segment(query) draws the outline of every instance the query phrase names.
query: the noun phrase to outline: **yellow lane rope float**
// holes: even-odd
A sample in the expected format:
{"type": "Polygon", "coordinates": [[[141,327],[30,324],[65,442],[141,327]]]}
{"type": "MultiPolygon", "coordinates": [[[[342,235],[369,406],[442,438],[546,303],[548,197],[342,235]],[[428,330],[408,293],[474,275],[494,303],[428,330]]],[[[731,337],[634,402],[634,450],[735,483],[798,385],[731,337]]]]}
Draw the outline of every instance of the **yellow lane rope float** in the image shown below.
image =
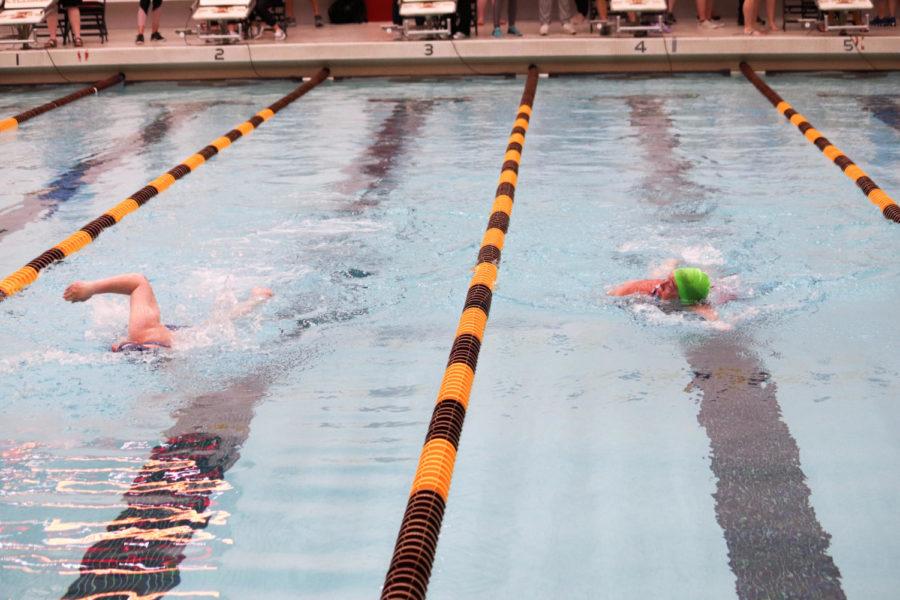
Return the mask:
{"type": "Polygon", "coordinates": [[[14,116],[3,119],[0,119],[0,132],[15,129],[22,123],[39,115],[77,100],[91,94],[95,94],[102,90],[114,85],[125,80],[125,74],[119,73],[97,82],[92,85],[72,93],[66,96],[52,101],[14,116]]]}
{"type": "Polygon", "coordinates": [[[864,172],[851,160],[832,144],[786,101],[782,98],[758,76],[746,62],[741,62],[739,66],[742,73],[773,105],[776,109],[798,128],[809,141],[819,148],[822,153],[840,167],[846,176],[853,180],[871,202],[881,210],[885,218],[900,223],[900,207],[864,172]]]}
{"type": "Polygon", "coordinates": [[[166,173],[151,182],[52,248],[46,251],[23,267],[0,281],[0,301],[18,292],[35,281],[40,271],[49,265],[71,255],[96,239],[103,230],[114,225],[178,180],[196,169],[213,156],[241,137],[247,135],[262,123],[273,117],[278,111],[305,94],[328,77],[329,72],[328,68],[323,68],[312,78],[298,87],[294,91],[219,138],[166,173]]]}
{"type": "Polygon", "coordinates": [[[520,160],[532,110],[538,79],[538,68],[532,65],[528,71],[528,77],[506,151],[492,210],[468,292],[411,489],[392,558],[382,591],[381,599],[424,599],[433,563],[444,511],[448,497],[457,450],[491,302],[493,288],[496,281],[501,253],[512,209],[520,160]]]}

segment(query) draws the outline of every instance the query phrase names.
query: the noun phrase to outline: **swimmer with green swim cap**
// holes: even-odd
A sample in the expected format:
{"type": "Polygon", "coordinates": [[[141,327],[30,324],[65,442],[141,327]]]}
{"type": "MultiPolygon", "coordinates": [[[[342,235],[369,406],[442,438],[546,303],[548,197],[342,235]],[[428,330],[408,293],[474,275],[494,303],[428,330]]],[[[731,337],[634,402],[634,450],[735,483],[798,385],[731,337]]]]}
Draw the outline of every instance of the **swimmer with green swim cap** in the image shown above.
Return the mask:
{"type": "MultiPolygon", "coordinates": [[[[645,295],[665,301],[673,301],[677,300],[684,306],[711,321],[717,319],[717,315],[714,309],[705,303],[710,291],[711,285],[709,276],[699,268],[687,267],[672,270],[667,277],[660,279],[633,280],[617,286],[609,291],[607,295],[616,296],[645,295]]],[[[672,261],[669,265],[674,266],[672,261]]]]}

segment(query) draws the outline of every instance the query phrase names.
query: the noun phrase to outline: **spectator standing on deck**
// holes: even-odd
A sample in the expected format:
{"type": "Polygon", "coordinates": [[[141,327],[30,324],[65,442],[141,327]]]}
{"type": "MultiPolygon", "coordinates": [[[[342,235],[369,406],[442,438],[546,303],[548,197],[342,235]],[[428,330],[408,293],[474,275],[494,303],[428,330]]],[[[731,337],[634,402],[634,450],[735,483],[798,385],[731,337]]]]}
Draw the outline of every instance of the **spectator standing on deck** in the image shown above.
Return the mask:
{"type": "Polygon", "coordinates": [[[81,36],[80,12],[81,0],[58,0],[57,4],[50,7],[47,14],[47,24],[49,36],[49,40],[45,44],[45,48],[51,49],[58,46],[57,32],[58,28],[58,11],[66,10],[73,37],[73,45],[76,47],[83,47],[83,42],[81,36]]]}
{"type": "MultiPolygon", "coordinates": [[[[754,36],[763,35],[767,31],[758,29],[755,26],[757,19],[759,7],[759,0],[744,0],[742,8],[744,34],[754,36]]],[[[775,21],[775,0],[766,0],[767,28],[770,31],[778,31],[775,21]]]]}
{"type": "MultiPolygon", "coordinates": [[[[510,35],[520,37],[524,34],[515,26],[517,9],[517,0],[505,0],[507,4],[507,10],[508,26],[507,33],[510,35]]],[[[502,7],[504,0],[494,0],[493,11],[493,23],[494,27],[492,35],[498,38],[503,36],[500,26],[500,16],[502,7]]]]}
{"type": "Polygon", "coordinates": [[[876,17],[869,23],[874,26],[891,27],[896,27],[896,16],[897,0],[875,0],[876,12],[876,17]]]}
{"type": "Polygon", "coordinates": [[[136,45],[141,45],[145,42],[144,31],[148,15],[148,13],[151,17],[151,21],[152,33],[150,37],[151,41],[165,41],[159,32],[162,0],[139,0],[139,7],[137,15],[137,22],[138,32],[135,41],[136,45]]]}
{"type": "Polygon", "coordinates": [[[462,0],[457,3],[457,11],[452,21],[451,25],[452,35],[453,39],[464,39],[469,37],[471,33],[472,16],[471,3],[467,0],[462,0]]]}
{"type": "MultiPolygon", "coordinates": [[[[541,23],[539,33],[543,36],[548,34],[550,25],[552,18],[552,5],[554,0],[539,0],[539,18],[541,23]]],[[[571,17],[571,0],[556,0],[558,5],[559,17],[565,32],[573,35],[577,34],[575,28],[570,21],[571,17]]]]}
{"type": "MultiPolygon", "coordinates": [[[[284,0],[286,23],[287,26],[292,26],[296,25],[296,20],[294,12],[293,0],[284,0]]],[[[320,28],[324,26],[324,22],[320,12],[317,0],[309,0],[313,11],[314,19],[314,24],[316,28],[320,28]]]]}
{"type": "MultiPolygon", "coordinates": [[[[266,25],[274,30],[274,37],[275,41],[284,41],[286,38],[286,33],[283,27],[278,22],[277,18],[272,9],[278,0],[258,0],[256,7],[255,12],[266,25]]],[[[254,39],[259,39],[263,34],[263,29],[261,26],[254,36],[254,39]]]]}
{"type": "MultiPolygon", "coordinates": [[[[702,29],[717,29],[723,27],[724,23],[713,19],[713,0],[696,0],[696,7],[698,16],[699,24],[698,26],[702,29]]],[[[756,6],[757,0],[748,0],[756,6]]],[[[674,2],[673,1],[670,11],[674,10],[674,2]]]]}

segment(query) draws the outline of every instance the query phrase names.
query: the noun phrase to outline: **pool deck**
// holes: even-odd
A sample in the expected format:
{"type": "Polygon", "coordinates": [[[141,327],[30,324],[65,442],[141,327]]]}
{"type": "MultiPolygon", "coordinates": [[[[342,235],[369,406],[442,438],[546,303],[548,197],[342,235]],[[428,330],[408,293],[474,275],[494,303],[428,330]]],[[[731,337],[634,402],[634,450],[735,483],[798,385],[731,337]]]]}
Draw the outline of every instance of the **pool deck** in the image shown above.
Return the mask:
{"type": "Polygon", "coordinates": [[[206,44],[193,36],[181,39],[172,28],[161,30],[167,41],[136,47],[133,29],[111,29],[109,42],[101,45],[96,38],[85,38],[85,47],[78,49],[68,46],[53,50],[0,50],[0,84],[91,82],[121,70],[130,81],[218,79],[242,77],[283,77],[311,75],[322,66],[329,66],[334,77],[381,76],[438,76],[522,74],[532,62],[545,74],[649,72],[730,72],[744,59],[759,71],[845,70],[850,71],[900,70],[900,29],[875,29],[858,37],[794,29],[756,37],[746,36],[733,21],[717,31],[702,30],[692,23],[679,23],[671,34],[638,38],[624,35],[605,37],[588,33],[586,23],[575,36],[563,34],[557,23],[549,37],[538,36],[538,22],[519,22],[525,37],[494,39],[483,26],[478,37],[457,41],[401,41],[383,27],[388,23],[330,26],[319,29],[309,26],[291,27],[287,42],[273,42],[270,32],[261,40],[231,45],[206,44]]]}

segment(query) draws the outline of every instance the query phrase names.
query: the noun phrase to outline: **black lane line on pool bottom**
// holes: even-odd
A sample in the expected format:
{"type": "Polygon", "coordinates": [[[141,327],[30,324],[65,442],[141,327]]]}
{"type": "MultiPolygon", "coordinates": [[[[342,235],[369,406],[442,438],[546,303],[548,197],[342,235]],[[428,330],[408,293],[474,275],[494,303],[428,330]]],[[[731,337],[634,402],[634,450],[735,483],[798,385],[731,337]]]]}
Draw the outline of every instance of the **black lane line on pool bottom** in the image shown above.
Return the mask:
{"type": "MultiPolygon", "coordinates": [[[[698,421],[706,429],[711,445],[711,467],[717,478],[716,519],[723,531],[729,552],[729,565],[736,578],[736,591],[740,600],[767,600],[771,598],[815,598],[819,600],[844,599],[839,570],[827,553],[830,536],[821,526],[810,503],[810,492],[800,464],[798,447],[787,426],[782,420],[775,387],[764,367],[749,349],[752,341],[732,335],[716,334],[685,348],[685,355],[694,374],[692,386],[702,393],[698,421]]],[[[689,179],[690,163],[663,156],[673,155],[679,143],[671,131],[672,122],[659,102],[643,101],[632,104],[632,125],[636,127],[646,154],[671,162],[678,176],[671,179],[675,187],[667,197],[677,199],[698,191],[689,179]]],[[[703,222],[711,211],[698,208],[692,218],[688,204],[683,218],[703,222]]],[[[695,200],[703,203],[708,190],[703,187],[695,200]]],[[[668,205],[659,205],[659,211],[669,211],[668,205]]]]}
{"type": "Polygon", "coordinates": [[[707,432],[711,443],[711,468],[717,479],[715,498],[716,519],[723,529],[729,552],[729,564],[736,577],[736,591],[740,600],[766,600],[774,598],[814,598],[818,600],[842,600],[846,598],[841,586],[841,573],[828,552],[831,535],[823,529],[810,502],[810,491],[801,467],[798,447],[781,415],[776,386],[757,357],[744,345],[725,335],[718,334],[686,349],[685,354],[694,375],[691,387],[701,392],[698,420],[707,432]]]}

